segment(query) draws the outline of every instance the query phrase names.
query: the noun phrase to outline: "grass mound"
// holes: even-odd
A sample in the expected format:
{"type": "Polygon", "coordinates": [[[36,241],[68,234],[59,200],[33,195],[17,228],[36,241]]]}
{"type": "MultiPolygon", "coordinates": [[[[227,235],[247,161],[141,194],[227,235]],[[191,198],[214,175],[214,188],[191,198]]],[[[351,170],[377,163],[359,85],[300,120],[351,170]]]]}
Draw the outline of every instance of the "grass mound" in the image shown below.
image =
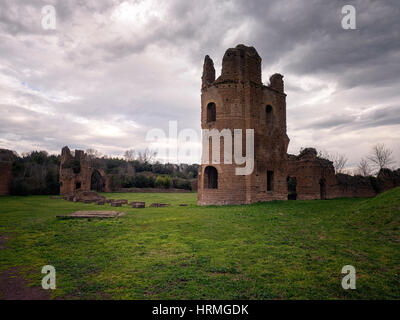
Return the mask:
{"type": "Polygon", "coordinates": [[[361,228],[366,229],[371,232],[379,232],[395,230],[400,230],[400,188],[398,187],[378,195],[374,198],[368,199],[356,206],[356,208],[352,213],[350,220],[350,222],[355,223],[361,228]]]}

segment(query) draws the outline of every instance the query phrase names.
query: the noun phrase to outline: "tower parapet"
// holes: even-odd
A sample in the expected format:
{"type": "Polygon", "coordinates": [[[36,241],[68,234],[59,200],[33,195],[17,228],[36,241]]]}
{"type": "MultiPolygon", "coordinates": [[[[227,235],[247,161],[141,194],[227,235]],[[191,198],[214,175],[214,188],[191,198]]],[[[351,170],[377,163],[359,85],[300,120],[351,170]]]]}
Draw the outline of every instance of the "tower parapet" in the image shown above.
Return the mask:
{"type": "Polygon", "coordinates": [[[206,54],[204,61],[203,67],[202,84],[202,88],[212,84],[215,80],[215,70],[213,60],[207,55],[206,54]]]}
{"type": "Polygon", "coordinates": [[[269,87],[270,87],[276,90],[281,93],[284,93],[284,84],[283,77],[281,74],[277,73],[275,74],[273,74],[270,78],[270,82],[269,87]]]}
{"type": "Polygon", "coordinates": [[[261,58],[254,47],[248,47],[241,44],[233,48],[228,49],[225,53],[222,62],[222,67],[221,76],[217,80],[217,82],[229,81],[244,82],[251,81],[257,84],[261,84],[261,58]]]}

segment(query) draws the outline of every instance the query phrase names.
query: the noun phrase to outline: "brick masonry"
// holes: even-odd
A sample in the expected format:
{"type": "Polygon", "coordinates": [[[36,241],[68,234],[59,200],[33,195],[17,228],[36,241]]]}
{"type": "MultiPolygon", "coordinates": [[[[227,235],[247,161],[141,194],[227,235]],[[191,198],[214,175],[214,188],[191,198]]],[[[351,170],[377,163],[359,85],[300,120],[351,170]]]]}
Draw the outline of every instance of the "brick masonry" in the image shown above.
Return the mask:
{"type": "Polygon", "coordinates": [[[10,192],[10,187],[12,176],[12,165],[15,158],[14,154],[10,150],[4,149],[0,149],[0,195],[8,195],[10,192]]]}
{"type": "MultiPolygon", "coordinates": [[[[251,175],[241,176],[235,174],[236,164],[224,164],[224,138],[220,140],[220,149],[217,151],[215,141],[209,140],[209,159],[202,159],[198,180],[198,205],[207,205],[247,204],[262,201],[289,199],[288,178],[296,180],[295,198],[304,200],[315,199],[328,199],[340,197],[374,197],[378,191],[373,185],[370,178],[336,174],[332,162],[318,157],[314,148],[305,148],[300,155],[287,155],[289,141],[286,123],[286,97],[282,75],[276,73],[270,77],[268,86],[262,83],[261,66],[261,59],[255,48],[239,45],[226,51],[223,58],[221,75],[216,79],[213,61],[208,55],[204,58],[201,94],[201,129],[230,129],[233,134],[233,129],[242,129],[244,138],[244,129],[254,129],[254,169],[251,175]],[[220,154],[220,163],[212,163],[212,152],[220,154]]],[[[397,172],[390,175],[386,174],[383,191],[400,184],[397,172]]],[[[245,150],[245,139],[243,139],[243,150],[245,150]]],[[[206,148],[204,140],[202,149],[206,148]]]]}
{"type": "Polygon", "coordinates": [[[91,180],[92,176],[96,171],[101,177],[103,185],[102,190],[96,190],[107,192],[111,191],[110,184],[111,182],[109,176],[106,176],[103,170],[92,168],[90,158],[81,150],[76,150],[73,156],[70,150],[67,146],[62,149],[60,167],[60,194],[63,195],[72,194],[78,191],[91,191],[91,180]]]}
{"type": "MultiPolygon", "coordinates": [[[[287,170],[287,150],[289,139],[286,133],[286,95],[283,91],[283,77],[278,74],[271,76],[269,85],[264,85],[261,80],[261,58],[253,47],[239,46],[227,50],[223,58],[221,75],[215,81],[215,72],[211,58],[206,56],[203,68],[201,100],[201,123],[202,129],[230,129],[232,133],[237,129],[242,129],[243,145],[245,151],[245,129],[254,129],[254,169],[252,174],[244,176],[235,175],[236,164],[224,164],[224,141],[221,141],[220,154],[220,164],[202,164],[199,171],[198,186],[198,205],[215,204],[240,204],[280,199],[281,200],[287,199],[287,186],[286,182],[287,170]],[[207,169],[208,165],[215,167],[218,173],[218,188],[209,188],[207,169]],[[215,105],[215,121],[209,118],[209,106],[215,105]],[[267,171],[273,172],[273,182],[268,189],[267,171]]],[[[209,163],[211,163],[213,145],[210,142],[210,156],[209,163]]]]}

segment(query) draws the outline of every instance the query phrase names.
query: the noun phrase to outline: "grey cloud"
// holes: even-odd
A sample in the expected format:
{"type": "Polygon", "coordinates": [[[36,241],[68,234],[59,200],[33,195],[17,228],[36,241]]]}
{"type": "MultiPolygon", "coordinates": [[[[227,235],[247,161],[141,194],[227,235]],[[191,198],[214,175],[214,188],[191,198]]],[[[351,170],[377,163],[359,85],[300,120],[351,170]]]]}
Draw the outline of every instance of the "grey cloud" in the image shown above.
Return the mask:
{"type": "Polygon", "coordinates": [[[355,130],[362,128],[371,128],[383,126],[396,125],[400,125],[400,106],[392,106],[388,107],[382,107],[378,109],[370,110],[361,114],[342,114],[330,116],[313,122],[308,126],[317,129],[330,129],[334,128],[337,129],[339,128],[348,130],[349,128],[355,130]]]}
{"type": "Polygon", "coordinates": [[[396,1],[352,1],[357,11],[357,30],[343,30],[340,23],[342,18],[341,10],[344,1],[299,1],[288,5],[287,1],[246,2],[242,8],[245,15],[251,15],[258,23],[253,36],[256,46],[264,59],[264,63],[271,64],[291,53],[291,59],[284,61],[285,67],[285,72],[301,74],[330,74],[346,87],[361,84],[399,80],[400,24],[400,4],[396,1]]]}
{"type": "MultiPolygon", "coordinates": [[[[125,148],[145,145],[144,137],[148,129],[155,127],[167,130],[169,120],[178,120],[178,127],[200,129],[200,78],[204,55],[208,54],[213,58],[218,74],[224,50],[240,43],[255,46],[263,60],[263,70],[284,73],[288,100],[288,127],[292,145],[312,145],[323,137],[333,148],[339,142],[326,134],[337,129],[350,141],[352,131],[399,125],[398,104],[400,97],[400,52],[399,29],[400,4],[393,0],[384,1],[360,0],[351,3],[357,8],[358,30],[343,30],[340,25],[342,1],[282,1],[192,1],[180,0],[158,3],[166,7],[162,18],[153,17],[140,32],[126,28],[115,29],[110,20],[111,13],[121,1],[96,1],[70,0],[48,1],[10,1],[0,2],[0,69],[3,74],[25,83],[39,93],[16,88],[0,77],[0,101],[1,115],[0,143],[3,147],[16,148],[20,151],[36,144],[52,150],[57,150],[66,144],[76,147],[85,148],[95,145],[107,152],[118,153],[125,148]],[[121,129],[125,135],[121,138],[100,135],[91,131],[75,118],[100,123],[104,120],[121,129]],[[57,31],[48,33],[40,28],[40,7],[46,4],[54,4],[57,11],[57,31]],[[311,88],[303,88],[305,76],[312,79],[311,88]],[[51,96],[71,97],[70,101],[61,102],[51,96]],[[31,111],[46,107],[50,114],[31,111]],[[127,121],[138,124],[138,129],[128,126],[127,121]],[[334,87],[327,97],[320,94],[334,87]]],[[[263,78],[268,79],[270,75],[264,73],[263,78]]]]}
{"type": "Polygon", "coordinates": [[[366,114],[361,116],[359,120],[356,124],[357,125],[364,128],[376,127],[394,125],[400,125],[400,106],[393,106],[389,107],[380,108],[371,112],[366,113],[366,114]]]}
{"type": "Polygon", "coordinates": [[[347,125],[352,123],[356,120],[356,116],[342,115],[338,115],[340,116],[335,116],[320,120],[313,123],[312,126],[314,128],[326,129],[347,125]]]}

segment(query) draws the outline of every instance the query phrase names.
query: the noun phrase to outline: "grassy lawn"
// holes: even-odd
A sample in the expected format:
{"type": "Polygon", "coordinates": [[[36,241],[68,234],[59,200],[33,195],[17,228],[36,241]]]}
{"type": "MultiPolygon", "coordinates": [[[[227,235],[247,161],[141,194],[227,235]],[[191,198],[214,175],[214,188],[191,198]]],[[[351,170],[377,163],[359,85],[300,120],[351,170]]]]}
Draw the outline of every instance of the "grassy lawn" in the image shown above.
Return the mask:
{"type": "Polygon", "coordinates": [[[279,201],[249,205],[218,207],[197,207],[195,193],[156,193],[103,194],[107,197],[152,202],[170,203],[171,207],[136,209],[125,207],[112,209],[127,212],[125,216],[115,219],[93,220],[58,220],[55,215],[66,214],[79,210],[111,210],[109,206],[100,206],[51,199],[47,196],[13,197],[0,197],[0,234],[9,238],[0,251],[0,273],[13,267],[34,286],[41,286],[41,267],[47,264],[55,266],[57,273],[57,289],[51,292],[51,298],[91,299],[95,298],[118,299],[354,299],[399,299],[400,292],[400,187],[370,199],[349,199],[302,201],[279,201]],[[341,268],[349,263],[357,270],[357,289],[344,291],[341,286],[341,268]],[[179,207],[179,203],[187,203],[188,207],[179,207]]]}

